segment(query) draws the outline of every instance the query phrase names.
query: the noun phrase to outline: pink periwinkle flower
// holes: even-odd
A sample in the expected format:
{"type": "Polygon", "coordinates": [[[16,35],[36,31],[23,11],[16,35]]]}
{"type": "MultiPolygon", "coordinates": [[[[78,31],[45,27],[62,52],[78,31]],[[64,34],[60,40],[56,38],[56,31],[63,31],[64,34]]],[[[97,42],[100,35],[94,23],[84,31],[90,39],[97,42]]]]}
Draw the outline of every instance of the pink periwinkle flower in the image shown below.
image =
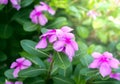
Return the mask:
{"type": "Polygon", "coordinates": [[[12,6],[18,10],[20,10],[21,6],[20,5],[21,0],[10,0],[12,4],[12,6]]]}
{"type": "Polygon", "coordinates": [[[29,68],[32,64],[30,61],[22,57],[23,58],[20,58],[16,59],[16,62],[13,62],[10,67],[10,68],[14,69],[13,75],[15,78],[19,76],[18,75],[19,71],[25,69],[29,68]]]}
{"type": "Polygon", "coordinates": [[[68,34],[64,34],[64,37],[60,38],[59,40],[54,43],[53,47],[56,51],[60,52],[64,52],[68,57],[70,60],[71,62],[74,55],[76,50],[77,51],[78,50],[78,46],[76,42],[72,39],[73,37],[70,33],[68,34]]]}
{"type": "Polygon", "coordinates": [[[8,2],[8,0],[0,0],[0,4],[5,4],[5,6],[8,2]]]}
{"type": "Polygon", "coordinates": [[[43,11],[47,11],[48,12],[52,15],[56,14],[55,13],[55,11],[49,6],[43,2],[40,2],[40,5],[35,6],[34,10],[32,10],[32,12],[30,14],[30,19],[31,19],[33,23],[42,25],[43,26],[48,22],[47,18],[44,16],[43,11]]]}
{"type": "Polygon", "coordinates": [[[43,2],[40,2],[40,8],[44,10],[42,11],[47,11],[52,15],[56,14],[55,13],[55,12],[50,6],[43,2]]]}
{"type": "Polygon", "coordinates": [[[110,76],[110,78],[114,78],[115,79],[120,80],[120,73],[111,73],[110,76]]]}
{"type": "Polygon", "coordinates": [[[90,10],[89,12],[88,10],[87,16],[92,17],[90,18],[96,19],[97,15],[98,17],[99,15],[96,11],[92,10],[90,10]]]}
{"type": "Polygon", "coordinates": [[[74,37],[75,39],[74,34],[70,33],[73,29],[69,28],[71,27],[65,26],[60,29],[56,29],[48,30],[48,32],[47,32],[40,37],[41,39],[38,44],[37,44],[35,48],[46,48],[47,46],[47,38],[49,42],[52,43],[53,43],[53,47],[56,51],[60,52],[64,52],[69,58],[71,62],[76,50],[78,50],[78,46],[74,39],[74,37]]]}
{"type": "Polygon", "coordinates": [[[5,84],[23,84],[23,82],[19,81],[14,82],[8,81],[6,81],[5,84]]]}
{"type": "Polygon", "coordinates": [[[45,34],[41,35],[40,39],[41,37],[41,39],[35,47],[36,48],[38,49],[39,47],[39,49],[44,48],[48,47],[47,46],[47,37],[50,43],[52,43],[57,40],[56,31],[55,29],[51,29],[53,30],[48,30],[45,34]]]}
{"type": "Polygon", "coordinates": [[[99,70],[100,74],[104,77],[111,74],[112,68],[113,68],[117,69],[119,66],[120,62],[116,59],[113,57],[112,53],[106,52],[102,53],[104,54],[97,53],[99,52],[94,52],[92,55],[94,59],[94,60],[89,66],[89,68],[99,68],[99,70]]]}

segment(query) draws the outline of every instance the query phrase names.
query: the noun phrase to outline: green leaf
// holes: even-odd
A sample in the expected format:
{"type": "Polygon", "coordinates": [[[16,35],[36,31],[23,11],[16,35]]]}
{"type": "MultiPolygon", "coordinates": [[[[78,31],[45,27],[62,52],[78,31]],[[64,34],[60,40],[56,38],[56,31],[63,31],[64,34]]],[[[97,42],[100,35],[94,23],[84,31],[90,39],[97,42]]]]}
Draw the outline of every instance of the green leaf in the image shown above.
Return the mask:
{"type": "Polygon", "coordinates": [[[7,24],[1,25],[0,23],[0,38],[7,39],[11,37],[13,33],[13,28],[9,25],[5,25],[7,24]]]}
{"type": "Polygon", "coordinates": [[[21,2],[21,6],[24,7],[28,6],[33,3],[34,0],[22,0],[21,2]]]}
{"type": "Polygon", "coordinates": [[[10,70],[5,71],[5,73],[4,73],[7,78],[10,79],[15,79],[13,76],[13,69],[8,69],[10,70]]]}
{"type": "Polygon", "coordinates": [[[33,78],[29,78],[24,81],[24,84],[45,84],[45,80],[43,80],[43,79],[39,77],[40,78],[35,77],[33,78]],[[34,80],[34,81],[33,82],[33,80],[34,80]]]}
{"type": "Polygon", "coordinates": [[[81,63],[77,65],[74,72],[74,77],[76,84],[86,84],[87,80],[86,80],[84,75],[85,75],[84,73],[82,76],[82,72],[84,72],[80,70],[85,67],[82,65],[81,64],[81,63]]]}
{"type": "Polygon", "coordinates": [[[57,17],[55,21],[46,27],[53,28],[59,28],[63,26],[68,24],[67,19],[64,17],[57,17]]]}
{"type": "Polygon", "coordinates": [[[0,5],[0,10],[2,10],[3,9],[5,5],[1,4],[0,5]]]}
{"type": "Polygon", "coordinates": [[[2,62],[6,60],[7,60],[7,55],[5,53],[1,52],[0,53],[0,62],[2,62]]]}
{"type": "Polygon", "coordinates": [[[96,81],[91,83],[94,84],[119,84],[120,82],[120,81],[115,81],[111,80],[113,81],[110,80],[108,81],[96,81]]]}
{"type": "Polygon", "coordinates": [[[20,71],[18,75],[20,76],[18,77],[35,77],[41,74],[44,74],[48,71],[46,69],[42,68],[31,68],[33,67],[26,69],[20,71]]]}
{"type": "Polygon", "coordinates": [[[23,29],[28,32],[31,32],[36,30],[41,26],[36,24],[35,24],[31,22],[25,22],[23,25],[23,29]]]}
{"type": "Polygon", "coordinates": [[[89,30],[87,28],[83,27],[77,27],[77,30],[76,28],[78,35],[82,38],[87,38],[89,34],[89,30]]]}
{"type": "Polygon", "coordinates": [[[39,57],[31,55],[25,52],[21,52],[20,54],[21,56],[26,58],[33,62],[35,64],[39,66],[40,67],[44,67],[45,69],[45,64],[43,62],[39,57]]]}
{"type": "Polygon", "coordinates": [[[72,65],[66,69],[60,69],[62,68],[58,69],[59,74],[62,76],[66,77],[70,77],[72,74],[72,69],[73,71],[72,65]]]}
{"type": "Polygon", "coordinates": [[[50,56],[49,55],[42,51],[37,49],[35,49],[35,47],[37,43],[33,41],[29,40],[22,40],[21,43],[22,48],[27,52],[32,55],[35,56],[41,57],[41,58],[46,57],[50,56]]]}
{"type": "Polygon", "coordinates": [[[116,46],[117,50],[119,50],[120,52],[120,44],[119,42],[116,46]]]}
{"type": "Polygon", "coordinates": [[[54,84],[75,84],[73,80],[69,78],[61,76],[56,76],[54,77],[53,78],[54,84]]]}
{"type": "Polygon", "coordinates": [[[54,56],[53,54],[54,58],[55,64],[59,67],[63,69],[65,69],[69,67],[71,63],[70,62],[70,61],[67,56],[62,53],[55,52],[54,56]]]}

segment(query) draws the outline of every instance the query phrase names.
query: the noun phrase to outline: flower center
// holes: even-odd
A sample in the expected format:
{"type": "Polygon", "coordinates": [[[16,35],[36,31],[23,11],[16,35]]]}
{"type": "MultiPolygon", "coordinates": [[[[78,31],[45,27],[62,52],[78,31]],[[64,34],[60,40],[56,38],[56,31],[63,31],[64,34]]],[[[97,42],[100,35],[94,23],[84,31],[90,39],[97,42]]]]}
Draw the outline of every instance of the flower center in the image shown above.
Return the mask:
{"type": "Polygon", "coordinates": [[[68,38],[66,38],[65,41],[67,43],[71,43],[71,40],[68,38]]]}
{"type": "Polygon", "coordinates": [[[108,58],[104,57],[103,56],[100,60],[100,62],[108,62],[110,60],[108,58]]]}
{"type": "Polygon", "coordinates": [[[41,12],[37,12],[36,14],[37,16],[41,15],[41,12]]]}

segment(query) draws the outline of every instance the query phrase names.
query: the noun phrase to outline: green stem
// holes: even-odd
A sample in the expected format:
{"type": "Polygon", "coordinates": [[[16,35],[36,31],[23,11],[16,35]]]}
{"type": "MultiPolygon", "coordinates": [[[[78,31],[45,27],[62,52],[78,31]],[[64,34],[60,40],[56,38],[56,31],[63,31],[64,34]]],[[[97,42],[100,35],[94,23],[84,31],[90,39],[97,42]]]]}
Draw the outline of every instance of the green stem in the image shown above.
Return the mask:
{"type": "Polygon", "coordinates": [[[53,67],[54,61],[53,58],[51,63],[47,74],[46,83],[47,84],[49,83],[49,81],[52,69],[53,67]]]}

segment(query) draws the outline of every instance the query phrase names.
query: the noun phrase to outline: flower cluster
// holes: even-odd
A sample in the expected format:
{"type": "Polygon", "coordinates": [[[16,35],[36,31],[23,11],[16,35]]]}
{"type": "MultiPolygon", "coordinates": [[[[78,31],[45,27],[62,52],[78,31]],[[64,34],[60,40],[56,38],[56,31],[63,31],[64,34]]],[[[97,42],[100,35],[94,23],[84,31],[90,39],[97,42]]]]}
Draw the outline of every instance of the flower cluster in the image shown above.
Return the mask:
{"type": "Polygon", "coordinates": [[[19,81],[14,82],[8,81],[6,81],[5,84],[23,84],[23,82],[19,81]]]}
{"type": "Polygon", "coordinates": [[[94,59],[94,60],[89,66],[89,68],[98,68],[100,73],[103,77],[107,76],[111,76],[109,77],[112,78],[119,79],[120,80],[120,74],[116,73],[112,73],[112,67],[114,69],[118,69],[120,64],[120,62],[116,59],[113,57],[112,53],[106,52],[102,53],[104,54],[97,53],[99,52],[94,52],[92,55],[94,59]],[[119,75],[119,78],[118,77],[119,75]]]}
{"type": "Polygon", "coordinates": [[[78,46],[75,40],[74,39],[75,37],[73,36],[75,35],[70,32],[74,29],[69,28],[71,27],[65,26],[63,27],[60,29],[53,29],[49,30],[44,34],[40,36],[41,40],[39,42],[36,46],[35,48],[38,48],[36,49],[41,48],[46,48],[47,46],[47,38],[49,42],[53,44],[54,51],[55,50],[58,52],[63,52],[67,55],[71,62],[76,50],[78,50],[78,46]]]}
{"type": "Polygon", "coordinates": [[[43,15],[43,12],[46,11],[52,15],[56,14],[55,13],[55,12],[50,6],[43,2],[40,2],[40,5],[35,6],[34,10],[32,10],[32,12],[30,14],[30,19],[31,19],[33,23],[42,25],[43,26],[48,22],[47,18],[43,15]]]}
{"type": "Polygon", "coordinates": [[[32,64],[30,61],[22,57],[23,58],[20,58],[16,59],[16,62],[13,62],[10,67],[10,68],[14,69],[13,75],[15,78],[19,76],[18,75],[19,71],[25,69],[29,68],[32,64]]]}

